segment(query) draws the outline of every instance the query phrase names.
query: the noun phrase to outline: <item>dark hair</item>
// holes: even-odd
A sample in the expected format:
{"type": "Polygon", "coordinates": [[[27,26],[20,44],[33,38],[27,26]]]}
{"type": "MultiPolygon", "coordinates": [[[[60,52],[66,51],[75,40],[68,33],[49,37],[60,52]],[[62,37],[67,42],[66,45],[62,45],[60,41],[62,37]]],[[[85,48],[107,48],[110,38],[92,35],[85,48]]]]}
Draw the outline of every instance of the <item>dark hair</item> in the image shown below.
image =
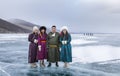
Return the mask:
{"type": "Polygon", "coordinates": [[[53,24],[52,28],[55,27],[56,28],[55,24],[54,26],[53,24]]]}
{"type": "Polygon", "coordinates": [[[46,34],[46,30],[47,30],[45,26],[41,26],[39,29],[40,32],[43,33],[40,31],[44,29],[46,34]]]}
{"type": "Polygon", "coordinates": [[[61,35],[62,38],[65,36],[67,40],[69,36],[69,34],[67,30],[65,35],[63,32],[62,30],[61,35]]]}

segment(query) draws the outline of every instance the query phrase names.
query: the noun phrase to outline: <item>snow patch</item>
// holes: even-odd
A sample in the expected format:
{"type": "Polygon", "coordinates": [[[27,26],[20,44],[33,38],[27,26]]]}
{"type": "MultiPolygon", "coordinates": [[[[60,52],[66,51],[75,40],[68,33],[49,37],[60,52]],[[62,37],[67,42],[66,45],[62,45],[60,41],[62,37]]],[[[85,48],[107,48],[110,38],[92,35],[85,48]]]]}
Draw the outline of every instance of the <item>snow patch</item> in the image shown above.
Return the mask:
{"type": "Polygon", "coordinates": [[[79,47],[75,47],[71,50],[74,50],[72,51],[73,57],[80,59],[82,60],[78,60],[74,62],[81,62],[79,61],[85,62],[89,62],[89,63],[93,62],[106,61],[107,60],[120,59],[120,47],[116,47],[104,45],[100,46],[93,46],[79,47]]]}

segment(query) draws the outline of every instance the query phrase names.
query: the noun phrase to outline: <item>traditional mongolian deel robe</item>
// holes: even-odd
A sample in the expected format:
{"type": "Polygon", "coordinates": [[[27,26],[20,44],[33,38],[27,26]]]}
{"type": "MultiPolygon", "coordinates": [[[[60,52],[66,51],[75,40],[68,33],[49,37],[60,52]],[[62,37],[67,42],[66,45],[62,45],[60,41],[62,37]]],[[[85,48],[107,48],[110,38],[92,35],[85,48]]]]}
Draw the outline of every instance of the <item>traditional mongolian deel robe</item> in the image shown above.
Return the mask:
{"type": "Polygon", "coordinates": [[[40,60],[47,59],[47,47],[46,46],[47,34],[42,34],[44,35],[40,34],[38,36],[38,46],[41,46],[41,50],[40,52],[38,48],[37,55],[37,59],[40,60]]]}
{"type": "Polygon", "coordinates": [[[30,42],[29,47],[29,52],[28,59],[28,63],[32,63],[37,62],[37,58],[36,57],[37,53],[38,45],[37,43],[34,43],[34,39],[38,39],[38,34],[33,33],[29,35],[28,40],[30,42]]]}
{"type": "Polygon", "coordinates": [[[69,33],[68,36],[60,37],[61,46],[60,59],[61,61],[66,62],[72,62],[72,52],[71,49],[72,51],[71,46],[71,42],[70,44],[71,40],[71,35],[69,33]],[[62,44],[62,41],[67,41],[67,44],[62,44]]]}
{"type": "Polygon", "coordinates": [[[47,37],[47,41],[48,55],[47,60],[50,62],[58,62],[60,60],[60,56],[59,45],[60,43],[59,38],[60,36],[58,32],[55,33],[51,32],[50,32],[47,37]]]}

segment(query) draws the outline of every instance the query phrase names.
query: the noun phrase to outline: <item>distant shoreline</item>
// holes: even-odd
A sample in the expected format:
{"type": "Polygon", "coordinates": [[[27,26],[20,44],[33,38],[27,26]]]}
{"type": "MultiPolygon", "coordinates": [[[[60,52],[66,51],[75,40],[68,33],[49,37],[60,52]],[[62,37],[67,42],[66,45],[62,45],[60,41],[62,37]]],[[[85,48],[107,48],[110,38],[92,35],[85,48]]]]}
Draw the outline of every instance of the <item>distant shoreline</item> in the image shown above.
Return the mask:
{"type": "MultiPolygon", "coordinates": [[[[30,34],[28,33],[0,33],[1,34],[30,34]]],[[[120,33],[91,33],[94,34],[120,34],[120,33]]],[[[86,34],[84,33],[70,33],[73,34],[86,34]]],[[[32,33],[31,31],[30,33],[32,33]]]]}

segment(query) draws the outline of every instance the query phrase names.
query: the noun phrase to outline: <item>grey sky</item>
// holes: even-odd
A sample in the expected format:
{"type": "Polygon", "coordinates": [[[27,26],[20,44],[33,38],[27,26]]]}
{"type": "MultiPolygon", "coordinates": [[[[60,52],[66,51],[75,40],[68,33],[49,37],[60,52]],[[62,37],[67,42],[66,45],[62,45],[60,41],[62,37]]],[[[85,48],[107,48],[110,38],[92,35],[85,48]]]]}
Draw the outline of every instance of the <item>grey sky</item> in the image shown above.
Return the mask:
{"type": "Polygon", "coordinates": [[[59,28],[64,25],[67,25],[69,28],[71,32],[95,32],[116,33],[120,33],[120,1],[118,0],[0,0],[0,18],[7,19],[16,18],[25,20],[36,24],[48,26],[49,27],[54,24],[58,26],[58,28],[59,28]]]}

